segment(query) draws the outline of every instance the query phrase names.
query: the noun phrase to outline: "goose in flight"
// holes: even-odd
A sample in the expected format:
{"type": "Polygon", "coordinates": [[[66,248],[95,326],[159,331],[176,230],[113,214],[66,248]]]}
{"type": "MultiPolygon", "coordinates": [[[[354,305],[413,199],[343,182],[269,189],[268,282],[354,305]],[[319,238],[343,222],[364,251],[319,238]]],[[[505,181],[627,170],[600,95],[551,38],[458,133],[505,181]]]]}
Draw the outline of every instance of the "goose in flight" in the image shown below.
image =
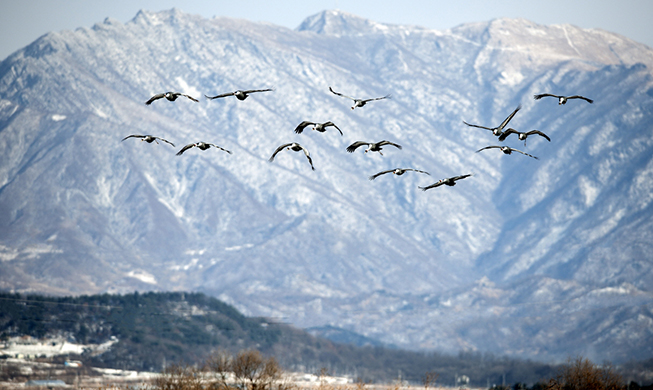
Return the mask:
{"type": "Polygon", "coordinates": [[[373,180],[379,176],[389,173],[393,173],[395,175],[400,176],[404,174],[404,173],[408,171],[412,171],[425,174],[430,175],[430,173],[423,171],[415,169],[409,168],[397,168],[393,169],[379,172],[371,176],[369,176],[369,180],[373,180]]]}
{"type": "Polygon", "coordinates": [[[126,137],[121,140],[121,142],[129,138],[141,138],[141,141],[144,141],[150,143],[155,142],[158,144],[160,143],[156,140],[160,140],[173,146],[173,147],[176,146],[172,143],[162,138],[150,135],[138,135],[134,134],[126,137]]]}
{"type": "Polygon", "coordinates": [[[350,99],[354,101],[354,105],[350,108],[353,110],[357,107],[361,107],[365,106],[365,104],[371,101],[379,100],[383,99],[390,98],[390,95],[383,96],[383,97],[367,99],[360,99],[354,98],[334,91],[330,86],[329,89],[333,94],[350,99]]]}
{"type": "Polygon", "coordinates": [[[307,149],[304,148],[304,147],[297,143],[293,142],[294,143],[289,143],[282,145],[277,148],[269,159],[270,162],[272,162],[277,154],[281,151],[286,148],[293,151],[297,152],[299,151],[303,151],[309,162],[313,171],[314,169],[315,171],[310,154],[307,149]]]}
{"type": "Polygon", "coordinates": [[[487,146],[476,151],[476,153],[486,149],[496,148],[501,149],[501,151],[505,154],[509,155],[510,154],[514,151],[539,160],[539,158],[519,150],[505,146],[487,146]]]}
{"type": "Polygon", "coordinates": [[[442,185],[454,186],[455,185],[457,180],[465,179],[466,178],[472,176],[472,174],[468,174],[464,175],[456,176],[439,180],[439,181],[428,186],[422,187],[417,187],[420,189],[424,191],[428,190],[429,189],[438,187],[442,185]]]}
{"type": "Polygon", "coordinates": [[[164,93],[157,94],[153,96],[150,99],[144,103],[149,106],[153,101],[163,98],[165,98],[170,101],[175,101],[179,96],[183,96],[195,102],[199,102],[200,101],[196,99],[189,95],[178,92],[166,92],[164,93]]]}
{"type": "Polygon", "coordinates": [[[509,128],[498,137],[499,142],[500,141],[504,141],[510,134],[517,134],[519,139],[524,141],[524,147],[526,144],[526,140],[528,136],[535,134],[542,136],[550,142],[551,141],[549,137],[545,134],[542,132],[538,130],[533,130],[526,132],[520,132],[512,128],[509,128]]]}
{"type": "Polygon", "coordinates": [[[496,136],[501,136],[503,130],[508,123],[521,108],[521,106],[518,106],[499,126],[492,128],[487,127],[478,125],[470,124],[464,121],[462,122],[469,126],[474,127],[485,129],[491,131],[496,136]]]}
{"type": "Polygon", "coordinates": [[[402,149],[402,146],[395,143],[390,142],[386,140],[375,143],[365,142],[361,141],[357,141],[353,143],[346,148],[347,152],[352,153],[358,148],[363,145],[368,145],[368,147],[365,151],[365,153],[370,152],[379,152],[383,157],[383,152],[381,154],[382,146],[387,145],[391,145],[398,148],[398,149],[402,149]]]}
{"type": "Polygon", "coordinates": [[[200,142],[196,142],[198,143],[192,143],[185,146],[176,154],[177,156],[182,155],[185,151],[194,147],[196,147],[200,149],[201,150],[206,150],[212,147],[222,150],[230,154],[232,154],[232,152],[221,147],[210,143],[200,142]]]}
{"type": "Polygon", "coordinates": [[[594,100],[579,95],[567,96],[556,95],[547,93],[542,93],[544,94],[538,94],[534,95],[534,100],[538,100],[544,97],[553,97],[558,98],[559,105],[562,105],[566,104],[568,99],[581,99],[586,101],[591,104],[594,100]]]}
{"type": "Polygon", "coordinates": [[[214,99],[226,97],[230,96],[234,96],[239,100],[243,101],[244,100],[252,93],[272,91],[275,89],[258,89],[256,90],[237,90],[233,92],[226,93],[217,95],[212,97],[210,96],[205,95],[205,97],[212,100],[214,99]]]}
{"type": "Polygon", "coordinates": [[[343,135],[342,131],[339,129],[337,125],[330,121],[323,123],[319,123],[307,121],[303,121],[298,125],[294,131],[299,134],[303,132],[304,128],[309,125],[313,125],[312,129],[317,131],[320,132],[324,132],[326,131],[326,127],[332,126],[334,127],[340,132],[341,136],[343,135]]]}

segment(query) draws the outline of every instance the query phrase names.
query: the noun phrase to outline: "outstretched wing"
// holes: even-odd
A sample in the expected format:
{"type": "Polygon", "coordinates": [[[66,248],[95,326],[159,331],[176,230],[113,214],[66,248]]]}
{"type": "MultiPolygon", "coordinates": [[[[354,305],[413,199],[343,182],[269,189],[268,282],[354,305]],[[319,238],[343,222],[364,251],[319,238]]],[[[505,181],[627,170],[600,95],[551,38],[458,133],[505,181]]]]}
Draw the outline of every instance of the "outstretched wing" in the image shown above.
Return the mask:
{"type": "Polygon", "coordinates": [[[138,135],[134,134],[135,135],[131,135],[127,136],[121,140],[121,142],[129,138],[133,138],[131,137],[138,138],[143,138],[146,136],[142,135],[138,135]]]}
{"type": "Polygon", "coordinates": [[[181,155],[187,150],[196,146],[196,144],[194,143],[184,146],[176,155],[178,156],[181,155]]]}
{"type": "Polygon", "coordinates": [[[370,176],[369,175],[369,180],[373,180],[379,176],[389,173],[393,172],[395,170],[393,169],[390,170],[382,171],[370,176]]]}
{"type": "Polygon", "coordinates": [[[579,95],[573,95],[575,96],[570,96],[566,98],[569,99],[581,99],[586,101],[591,104],[592,102],[593,104],[593,100],[579,95]]]}
{"type": "Polygon", "coordinates": [[[429,189],[438,187],[444,184],[445,181],[443,180],[439,180],[439,181],[428,186],[422,187],[417,187],[423,191],[425,191],[429,189]]]}
{"type": "Polygon", "coordinates": [[[169,144],[173,146],[174,147],[175,145],[171,142],[165,139],[159,137],[155,137],[155,139],[157,139],[169,144]]]}
{"type": "Polygon", "coordinates": [[[485,147],[480,149],[476,151],[476,153],[480,152],[480,151],[488,149],[495,148],[501,149],[501,146],[487,146],[485,147]]]}
{"type": "Polygon", "coordinates": [[[324,127],[332,126],[335,127],[340,133],[342,137],[343,135],[343,133],[339,127],[332,122],[330,121],[329,121],[324,124],[324,127]]]}
{"type": "Polygon", "coordinates": [[[247,90],[246,90],[241,91],[246,94],[254,93],[258,92],[262,92],[273,91],[275,90],[270,88],[269,89],[265,89],[247,90]]]}
{"type": "Polygon", "coordinates": [[[380,100],[388,98],[390,98],[391,95],[389,94],[387,95],[382,97],[366,99],[362,101],[366,103],[371,101],[380,100]]]}
{"type": "Polygon", "coordinates": [[[283,145],[282,145],[277,148],[269,159],[270,162],[272,162],[277,154],[285,148],[291,146],[292,144],[293,143],[288,143],[283,145]]]}
{"type": "Polygon", "coordinates": [[[521,106],[518,106],[503,122],[499,125],[498,130],[503,130],[503,129],[514,116],[521,108],[521,106]]]}
{"type": "Polygon", "coordinates": [[[531,157],[535,159],[538,159],[539,161],[539,158],[524,152],[517,149],[511,148],[512,151],[515,151],[527,156],[531,157]]]}
{"type": "Polygon", "coordinates": [[[343,94],[335,91],[330,87],[329,88],[329,89],[333,94],[350,99],[355,101],[356,99],[354,98],[343,94]]]}
{"type": "Polygon", "coordinates": [[[519,132],[514,129],[510,128],[509,128],[498,137],[499,142],[500,141],[504,141],[510,134],[519,134],[519,132]]]}
{"type": "Polygon", "coordinates": [[[232,152],[217,145],[213,144],[207,144],[215,148],[219,149],[228,153],[228,154],[232,154],[232,152]]]}
{"type": "Polygon", "coordinates": [[[315,125],[315,123],[314,122],[306,121],[302,121],[296,128],[294,131],[299,134],[302,133],[306,126],[311,125],[315,125]]]}
{"type": "Polygon", "coordinates": [[[397,147],[398,149],[402,149],[402,146],[398,144],[385,140],[384,140],[380,142],[379,143],[380,146],[389,145],[397,147]]]}
{"type": "Polygon", "coordinates": [[[550,142],[551,140],[547,135],[542,132],[538,130],[532,130],[525,133],[528,136],[535,134],[539,135],[543,137],[549,141],[550,142]]]}
{"type": "Polygon", "coordinates": [[[189,95],[185,94],[178,94],[185,97],[186,97],[191,100],[195,102],[199,102],[200,101],[195,98],[189,95]]]}
{"type": "Polygon", "coordinates": [[[472,176],[472,174],[466,174],[464,175],[456,176],[449,179],[455,181],[467,178],[468,177],[472,176]]]}
{"type": "Polygon", "coordinates": [[[153,101],[163,98],[165,95],[165,93],[161,93],[153,96],[147,101],[145,103],[146,105],[150,105],[153,101]]]}
{"type": "Polygon", "coordinates": [[[538,100],[544,97],[552,97],[559,98],[562,96],[555,95],[548,93],[544,93],[542,94],[538,94],[534,95],[534,99],[537,100],[538,100]]]}
{"type": "Polygon", "coordinates": [[[369,145],[369,142],[357,141],[353,143],[346,148],[347,152],[351,153],[361,146],[365,145],[369,145]]]}
{"type": "Polygon", "coordinates": [[[474,127],[484,129],[491,131],[493,131],[493,129],[488,127],[477,125],[472,124],[468,123],[465,121],[463,121],[463,123],[471,127],[474,127]]]}
{"type": "Polygon", "coordinates": [[[311,160],[310,154],[307,149],[300,145],[299,145],[302,149],[309,162],[311,166],[312,170],[316,170],[315,169],[313,165],[312,158],[311,160]]]}
{"type": "Polygon", "coordinates": [[[431,174],[425,171],[409,168],[404,169],[407,171],[412,171],[420,173],[423,173],[429,175],[431,174]]]}
{"type": "Polygon", "coordinates": [[[212,100],[214,99],[221,98],[229,96],[232,96],[236,93],[234,92],[228,92],[230,93],[225,93],[214,96],[210,97],[212,96],[203,95],[207,98],[212,100]]]}

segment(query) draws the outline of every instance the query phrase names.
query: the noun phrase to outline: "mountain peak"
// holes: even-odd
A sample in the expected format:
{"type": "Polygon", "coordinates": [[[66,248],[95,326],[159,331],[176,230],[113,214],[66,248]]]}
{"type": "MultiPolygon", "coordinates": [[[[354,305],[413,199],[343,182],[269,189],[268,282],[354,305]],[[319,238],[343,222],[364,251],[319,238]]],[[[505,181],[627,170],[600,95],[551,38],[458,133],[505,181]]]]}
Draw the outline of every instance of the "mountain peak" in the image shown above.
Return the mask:
{"type": "Polygon", "coordinates": [[[382,31],[388,29],[388,25],[376,22],[351,14],[338,10],[326,10],[317,14],[310,16],[303,21],[296,30],[299,31],[311,31],[319,34],[334,35],[342,35],[368,33],[372,33],[382,31]]]}

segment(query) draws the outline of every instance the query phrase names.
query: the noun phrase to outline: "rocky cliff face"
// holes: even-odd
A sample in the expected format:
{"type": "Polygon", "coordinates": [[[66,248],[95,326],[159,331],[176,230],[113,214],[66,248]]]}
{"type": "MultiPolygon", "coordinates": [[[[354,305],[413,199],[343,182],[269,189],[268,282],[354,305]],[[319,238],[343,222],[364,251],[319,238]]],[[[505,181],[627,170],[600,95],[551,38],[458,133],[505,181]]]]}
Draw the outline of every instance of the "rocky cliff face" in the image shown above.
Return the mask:
{"type": "Polygon", "coordinates": [[[541,26],[525,20],[501,19],[440,31],[378,23],[333,10],[311,16],[295,31],[271,25],[223,18],[205,19],[174,10],[158,13],[141,12],[126,25],[109,19],[88,29],[47,34],[0,64],[0,288],[66,294],[144,290],[199,290],[213,294],[249,314],[281,317],[301,327],[334,325],[407,348],[474,349],[546,359],[581,353],[604,360],[652,356],[651,215],[653,104],[653,49],[611,33],[568,26],[541,26]],[[505,144],[537,156],[540,161],[518,154],[507,156],[496,150],[474,151],[499,142],[489,131],[463,125],[462,121],[494,127],[519,105],[523,107],[509,124],[520,132],[538,128],[552,138],[508,139],[505,144]],[[387,146],[383,154],[344,151],[351,142],[386,140],[403,145],[402,151],[387,146]],[[267,159],[280,144],[298,141],[310,151],[316,170],[312,171],[303,155],[283,150],[271,164],[267,159]],[[201,95],[256,88],[276,88],[239,101],[233,97],[208,101],[201,95]],[[302,120],[337,123],[345,135],[333,130],[292,132],[302,120]],[[170,90],[184,92],[201,100],[155,101],[150,107],[143,104],[152,95],[170,90]],[[330,93],[328,87],[351,96],[369,98],[391,94],[391,98],[351,110],[351,101],[330,93]],[[560,107],[553,97],[535,101],[532,95],[544,92],[592,97],[594,105],[576,99],[560,107]],[[417,188],[449,176],[474,173],[456,186],[421,191],[417,188]],[[430,171],[430,176],[411,172],[368,180],[371,174],[400,166],[430,171]],[[207,141],[234,152],[192,149],[180,156],[174,155],[184,144],[207,141]],[[123,137],[131,134],[154,134],[176,144],[149,144],[123,137]]]}

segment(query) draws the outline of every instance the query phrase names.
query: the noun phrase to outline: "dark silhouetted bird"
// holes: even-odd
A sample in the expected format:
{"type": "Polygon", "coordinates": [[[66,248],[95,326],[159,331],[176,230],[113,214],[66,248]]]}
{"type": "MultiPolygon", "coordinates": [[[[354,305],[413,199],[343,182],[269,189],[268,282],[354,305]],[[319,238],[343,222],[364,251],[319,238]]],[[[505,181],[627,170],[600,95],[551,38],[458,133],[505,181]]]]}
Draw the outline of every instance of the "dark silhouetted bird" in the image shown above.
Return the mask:
{"type": "Polygon", "coordinates": [[[281,151],[286,148],[293,151],[297,152],[299,151],[303,151],[309,162],[313,171],[314,169],[315,171],[309,151],[299,144],[292,142],[294,143],[290,143],[282,145],[277,148],[269,159],[270,162],[272,162],[277,154],[281,151]]]}
{"type": "Polygon", "coordinates": [[[234,96],[239,100],[244,100],[252,93],[272,91],[275,89],[258,89],[256,90],[239,90],[214,96],[209,96],[205,95],[206,98],[211,99],[224,98],[222,97],[234,96]]]}
{"type": "Polygon", "coordinates": [[[512,128],[509,128],[498,137],[499,142],[500,141],[504,141],[510,134],[517,134],[519,139],[524,141],[524,145],[526,145],[526,140],[528,136],[535,134],[542,136],[550,142],[551,141],[549,137],[545,134],[542,132],[538,130],[533,130],[526,132],[520,132],[512,128]]]}
{"type": "Polygon", "coordinates": [[[307,121],[303,121],[296,127],[295,132],[299,134],[302,133],[306,126],[311,125],[313,125],[313,130],[320,132],[325,132],[327,127],[331,126],[335,127],[340,133],[342,137],[343,134],[342,132],[333,122],[329,121],[324,123],[319,123],[307,121]]]}
{"type": "Polygon", "coordinates": [[[429,189],[438,187],[442,185],[452,186],[456,185],[456,181],[459,180],[472,176],[472,174],[465,174],[467,175],[462,175],[448,178],[439,180],[439,181],[428,186],[422,187],[417,187],[420,189],[424,191],[428,190],[429,189]]]}
{"type": "Polygon", "coordinates": [[[209,143],[202,142],[198,142],[196,143],[192,143],[185,146],[176,154],[177,156],[182,155],[185,151],[194,147],[196,147],[200,149],[201,150],[206,150],[212,147],[222,150],[230,154],[232,154],[232,152],[219,146],[209,143]]]}
{"type": "Polygon", "coordinates": [[[476,153],[477,153],[483,150],[495,148],[499,149],[505,154],[510,154],[514,151],[536,159],[538,159],[539,158],[519,150],[505,146],[487,146],[476,151],[476,153]]]}
{"type": "Polygon", "coordinates": [[[501,135],[503,130],[508,123],[521,108],[521,106],[518,106],[499,126],[492,128],[487,127],[478,125],[470,124],[464,121],[462,122],[469,126],[474,127],[485,129],[491,131],[495,136],[499,136],[501,135]]]}
{"type": "Polygon", "coordinates": [[[379,154],[384,155],[381,152],[382,146],[386,145],[390,145],[399,148],[397,149],[402,149],[402,146],[385,140],[375,143],[364,142],[362,141],[357,141],[353,143],[346,148],[347,152],[352,153],[359,147],[364,145],[368,145],[368,147],[365,151],[365,153],[370,152],[379,152],[379,154]]]}
{"type": "Polygon", "coordinates": [[[164,92],[166,93],[162,93],[152,96],[145,104],[149,105],[154,101],[163,98],[165,98],[170,101],[175,101],[179,96],[183,96],[195,102],[199,102],[198,100],[188,95],[178,92],[164,92]]]}
{"type": "Polygon", "coordinates": [[[425,174],[430,175],[428,172],[410,168],[397,168],[393,169],[379,172],[371,176],[369,176],[369,180],[373,180],[379,176],[389,173],[393,173],[395,175],[400,176],[404,174],[404,173],[408,171],[412,171],[425,174]]]}
{"type": "Polygon", "coordinates": [[[156,140],[160,140],[173,146],[174,147],[175,146],[173,143],[166,140],[162,138],[150,135],[137,135],[133,134],[135,135],[130,135],[122,139],[121,142],[129,138],[140,138],[142,142],[143,141],[150,143],[155,142],[158,144],[160,143],[156,140]]]}
{"type": "Polygon", "coordinates": [[[357,107],[361,107],[365,106],[365,104],[371,101],[379,100],[388,98],[391,96],[389,95],[383,96],[383,97],[367,99],[359,99],[355,98],[336,92],[330,87],[329,88],[329,89],[333,94],[350,99],[354,101],[354,105],[350,108],[353,110],[357,107]]]}
{"type": "Polygon", "coordinates": [[[547,93],[542,93],[544,94],[538,94],[534,95],[534,100],[538,100],[544,97],[553,97],[558,98],[558,103],[559,105],[563,105],[567,103],[567,100],[572,99],[581,99],[586,101],[591,104],[594,100],[579,95],[567,96],[555,95],[547,93]]]}

